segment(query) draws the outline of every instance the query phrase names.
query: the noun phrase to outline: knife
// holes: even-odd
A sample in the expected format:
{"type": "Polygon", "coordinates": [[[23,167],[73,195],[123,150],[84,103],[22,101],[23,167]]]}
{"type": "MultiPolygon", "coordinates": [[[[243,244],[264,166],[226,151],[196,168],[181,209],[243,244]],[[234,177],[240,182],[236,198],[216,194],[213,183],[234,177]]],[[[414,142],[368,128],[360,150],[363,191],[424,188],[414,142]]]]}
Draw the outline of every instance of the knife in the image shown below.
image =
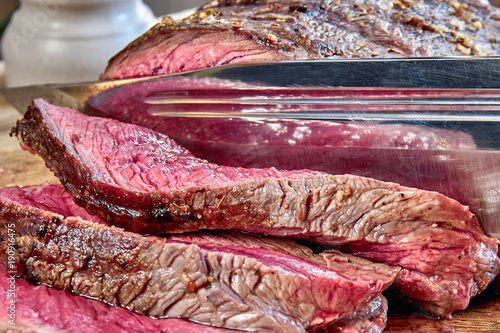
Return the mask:
{"type": "MultiPolygon", "coordinates": [[[[500,185],[500,133],[499,126],[500,57],[446,57],[442,58],[397,59],[349,59],[237,64],[178,74],[145,78],[66,84],[55,84],[8,88],[1,90],[6,97],[22,114],[34,98],[42,97],[52,104],[69,107],[91,115],[111,116],[112,102],[117,100],[129,109],[145,107],[152,116],[196,116],[201,114],[192,111],[224,105],[232,106],[214,114],[223,117],[239,115],[263,117],[266,113],[253,112],[268,108],[270,100],[286,101],[276,108],[280,111],[266,115],[274,117],[293,118],[302,113],[308,119],[327,119],[357,121],[395,121],[399,123],[414,123],[462,130],[473,135],[480,143],[477,150],[431,151],[414,151],[402,149],[338,150],[327,147],[270,147],[269,151],[247,145],[223,145],[201,142],[204,148],[213,157],[220,153],[254,156],[265,153],[258,161],[278,167],[284,160],[292,160],[300,164],[295,167],[308,168],[329,171],[337,165],[332,160],[352,161],[363,159],[371,164],[369,169],[352,169],[352,162],[346,171],[381,178],[390,171],[394,174],[402,167],[417,178],[413,184],[403,171],[403,184],[425,189],[456,192],[456,188],[464,188],[470,200],[466,203],[479,215],[486,230],[492,236],[500,237],[500,204],[498,192],[500,185]],[[195,83],[205,80],[215,80],[225,87],[223,93],[226,103],[220,100],[220,86],[201,87],[195,83]],[[283,114],[283,106],[290,107],[293,112],[283,114]],[[195,102],[185,103],[186,95],[190,99],[196,95],[195,102]],[[428,182],[437,183],[437,188],[427,187],[428,182]],[[168,102],[165,94],[175,97],[168,102]],[[295,94],[304,92],[297,101],[295,94]],[[241,104],[241,93],[246,100],[241,104]],[[181,108],[184,112],[171,112],[181,108]],[[235,105],[234,95],[239,96],[235,105]]],[[[255,159],[245,166],[266,166],[253,164],[255,159]]]]}
{"type": "MultiPolygon", "coordinates": [[[[317,60],[235,64],[188,72],[154,77],[66,84],[51,84],[4,88],[2,92],[8,101],[18,110],[23,113],[34,98],[43,97],[50,103],[61,106],[66,106],[88,114],[97,115],[102,114],[98,104],[91,106],[86,103],[90,97],[96,96],[109,90],[132,85],[147,81],[166,81],[181,78],[212,78],[264,87],[312,88],[353,87],[376,88],[451,89],[500,89],[500,57],[437,57],[436,58],[360,59],[317,60]]],[[[161,115],[176,115],[172,114],[157,112],[161,115]]],[[[185,90],[190,90],[186,85],[185,90]]]]}

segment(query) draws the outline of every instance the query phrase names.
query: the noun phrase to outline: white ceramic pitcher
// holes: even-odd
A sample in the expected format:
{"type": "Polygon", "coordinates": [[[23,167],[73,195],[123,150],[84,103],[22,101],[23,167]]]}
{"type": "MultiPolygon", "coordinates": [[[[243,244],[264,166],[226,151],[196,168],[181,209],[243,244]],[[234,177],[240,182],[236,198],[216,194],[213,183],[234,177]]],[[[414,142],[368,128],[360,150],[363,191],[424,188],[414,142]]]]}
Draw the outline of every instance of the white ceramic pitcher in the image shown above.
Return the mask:
{"type": "Polygon", "coordinates": [[[19,9],[15,12],[2,38],[2,51],[6,66],[5,81],[6,86],[14,86],[49,83],[64,83],[97,80],[111,57],[153,25],[157,20],[150,9],[140,0],[21,0],[19,9]]]}

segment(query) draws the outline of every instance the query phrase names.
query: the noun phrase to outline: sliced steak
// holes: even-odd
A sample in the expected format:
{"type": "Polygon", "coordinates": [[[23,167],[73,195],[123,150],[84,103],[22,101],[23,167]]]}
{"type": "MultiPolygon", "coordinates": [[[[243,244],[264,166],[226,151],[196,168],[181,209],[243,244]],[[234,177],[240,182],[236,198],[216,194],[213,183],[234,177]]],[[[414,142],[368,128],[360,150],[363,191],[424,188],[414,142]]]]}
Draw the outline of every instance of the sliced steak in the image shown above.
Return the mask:
{"type": "MultiPolygon", "coordinates": [[[[490,194],[496,183],[492,180],[488,189],[483,181],[473,179],[495,178],[495,175],[481,173],[481,167],[491,171],[486,166],[487,153],[478,149],[475,140],[483,135],[472,136],[464,132],[420,125],[390,124],[367,122],[346,122],[281,119],[267,119],[191,117],[186,118],[172,117],[161,117],[150,114],[145,100],[156,93],[169,92],[169,98],[184,98],[185,89],[201,98],[205,95],[234,97],[233,92],[238,89],[262,94],[256,86],[211,78],[196,78],[189,77],[146,81],[111,89],[89,99],[90,104],[105,113],[107,117],[149,128],[167,135],[196,156],[221,165],[255,168],[275,167],[280,169],[293,170],[305,168],[335,174],[349,173],[398,183],[413,187],[440,192],[470,207],[473,212],[485,220],[481,213],[489,203],[490,194]],[[472,174],[468,172],[472,167],[476,172],[472,174]]],[[[392,91],[386,89],[340,90],[326,92],[330,96],[348,99],[394,96],[392,91]]],[[[436,98],[438,93],[434,91],[418,91],[429,99],[436,98]]],[[[302,97],[303,88],[292,91],[295,97],[302,97]]],[[[189,106],[189,112],[196,108],[206,108],[206,104],[189,106]]],[[[175,104],[170,111],[182,111],[182,106],[175,104]]],[[[320,89],[314,88],[314,96],[323,97],[320,89]]],[[[472,97],[461,91],[462,97],[472,97]]],[[[490,220],[488,225],[494,225],[494,221],[490,220]]]]}
{"type": "Polygon", "coordinates": [[[47,209],[50,205],[36,203],[37,195],[50,195],[55,203],[60,196],[65,203],[69,196],[58,185],[47,185],[35,190],[31,187],[0,190],[1,251],[3,260],[17,275],[33,281],[126,308],[136,313],[157,318],[184,318],[214,326],[260,332],[298,332],[323,330],[333,325],[342,327],[372,319],[373,323],[366,326],[379,333],[385,326],[386,301],[381,294],[394,280],[399,269],[330,250],[317,256],[308,248],[286,240],[259,237],[241,233],[199,234],[173,236],[168,239],[143,236],[71,216],[66,217],[47,209]]]}
{"type": "Polygon", "coordinates": [[[0,286],[0,306],[5,309],[12,305],[13,313],[11,318],[3,309],[0,313],[0,331],[5,332],[76,333],[208,333],[239,332],[235,330],[229,330],[217,328],[177,319],[163,319],[159,320],[139,315],[122,308],[109,306],[102,302],[74,295],[64,290],[58,290],[41,285],[36,286],[22,279],[14,279],[0,260],[0,278],[2,282],[0,286]],[[15,303],[11,303],[11,299],[15,299],[15,303]]]}
{"type": "MultiPolygon", "coordinates": [[[[286,170],[307,169],[336,174],[348,173],[397,183],[426,190],[438,191],[468,206],[486,226],[494,226],[500,218],[500,213],[496,213],[498,204],[492,201],[491,193],[499,184],[497,175],[491,171],[496,169],[490,166],[500,163],[500,155],[490,151],[478,149],[475,142],[483,137],[484,129],[475,130],[474,137],[458,130],[450,130],[431,126],[361,122],[310,121],[305,120],[192,117],[185,118],[153,116],[144,100],[156,93],[169,91],[168,98],[185,98],[186,89],[199,98],[216,95],[231,98],[235,90],[245,90],[247,94],[263,94],[256,85],[245,84],[211,78],[197,78],[187,77],[145,81],[108,90],[90,99],[90,104],[105,113],[107,117],[149,128],[167,135],[196,156],[221,165],[251,168],[264,168],[273,167],[286,170]]],[[[349,99],[394,96],[392,91],[384,89],[348,90],[341,89],[333,91],[328,90],[327,95],[349,99]]],[[[440,92],[423,90],[417,93],[430,99],[438,97],[440,92]]],[[[295,97],[311,94],[302,88],[292,91],[295,97]]],[[[206,103],[188,107],[200,111],[206,111],[206,103]]],[[[313,88],[314,96],[323,97],[324,92],[318,88],[313,88]]],[[[174,104],[169,111],[182,111],[182,105],[174,104]]],[[[462,90],[461,97],[472,97],[462,90]]],[[[454,126],[451,122],[447,122],[446,128],[454,126]]],[[[168,108],[163,104],[162,110],[168,108]]]]}
{"type": "Polygon", "coordinates": [[[101,79],[125,78],[163,74],[198,69],[225,64],[257,61],[303,59],[398,57],[420,57],[458,55],[498,55],[498,41],[500,11],[486,1],[470,1],[458,2],[453,0],[395,1],[350,0],[342,1],[319,0],[313,1],[268,0],[252,1],[231,1],[222,0],[211,2],[192,15],[180,21],[174,21],[168,17],[131,43],[111,59],[101,79]]]}
{"type": "Polygon", "coordinates": [[[456,201],[437,193],[420,190],[352,175],[332,175],[309,171],[281,171],[274,169],[249,169],[220,166],[195,157],[168,137],[148,129],[108,119],[85,116],[71,109],[51,106],[42,100],[36,100],[13,130],[24,146],[43,157],[48,167],[58,176],[77,203],[107,222],[136,232],[153,234],[176,233],[206,229],[236,229],[263,234],[308,239],[322,244],[348,245],[350,249],[373,260],[385,262],[402,267],[396,283],[404,294],[432,313],[443,317],[466,307],[470,298],[486,288],[499,271],[498,242],[484,233],[475,215],[456,201]]]}

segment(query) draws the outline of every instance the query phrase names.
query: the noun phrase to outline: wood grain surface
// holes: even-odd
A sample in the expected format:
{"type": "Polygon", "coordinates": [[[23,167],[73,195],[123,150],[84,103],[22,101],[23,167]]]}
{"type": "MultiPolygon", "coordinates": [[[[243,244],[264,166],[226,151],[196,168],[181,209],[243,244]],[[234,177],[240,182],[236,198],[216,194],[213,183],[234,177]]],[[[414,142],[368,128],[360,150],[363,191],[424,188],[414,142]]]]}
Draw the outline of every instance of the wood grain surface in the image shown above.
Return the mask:
{"type": "Polygon", "coordinates": [[[49,170],[45,166],[43,160],[39,157],[21,149],[16,138],[10,137],[9,133],[11,129],[15,124],[16,120],[22,115],[7,103],[3,95],[0,94],[0,187],[16,185],[20,186],[40,184],[46,181],[57,182],[57,180],[49,170]]]}
{"type": "MultiPolygon", "coordinates": [[[[389,317],[387,327],[384,332],[456,332],[463,333],[486,332],[500,332],[500,283],[494,283],[480,295],[474,298],[468,308],[463,311],[456,312],[451,319],[434,319],[423,316],[406,307],[389,297],[389,317]]],[[[17,139],[9,136],[10,129],[21,116],[0,93],[0,187],[17,185],[19,186],[40,184],[44,182],[59,182],[45,166],[42,159],[20,148],[17,139]]]]}

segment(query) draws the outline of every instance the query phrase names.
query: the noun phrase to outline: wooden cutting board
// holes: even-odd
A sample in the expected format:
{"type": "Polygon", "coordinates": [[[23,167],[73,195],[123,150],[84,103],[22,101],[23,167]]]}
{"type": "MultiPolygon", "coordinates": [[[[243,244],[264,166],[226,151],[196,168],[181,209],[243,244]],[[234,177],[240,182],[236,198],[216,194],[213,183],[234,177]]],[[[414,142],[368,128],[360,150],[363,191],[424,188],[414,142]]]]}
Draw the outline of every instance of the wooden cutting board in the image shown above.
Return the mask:
{"type": "MultiPolygon", "coordinates": [[[[473,333],[480,332],[489,333],[500,332],[500,283],[494,283],[484,292],[472,300],[467,310],[456,312],[451,319],[431,319],[416,313],[411,310],[400,305],[395,300],[390,300],[389,307],[389,318],[385,332],[427,332],[431,333],[444,332],[473,333]]],[[[17,139],[9,136],[10,130],[20,115],[6,100],[0,93],[0,187],[17,185],[19,186],[40,184],[47,181],[54,183],[59,182],[45,166],[42,159],[20,148],[17,139]]]]}
{"type": "Polygon", "coordinates": [[[0,94],[0,187],[16,185],[20,186],[29,185],[40,184],[46,181],[57,182],[57,180],[50,171],[46,168],[44,163],[41,158],[21,149],[17,139],[10,137],[9,133],[16,121],[21,115],[5,100],[4,96],[0,94]]]}

